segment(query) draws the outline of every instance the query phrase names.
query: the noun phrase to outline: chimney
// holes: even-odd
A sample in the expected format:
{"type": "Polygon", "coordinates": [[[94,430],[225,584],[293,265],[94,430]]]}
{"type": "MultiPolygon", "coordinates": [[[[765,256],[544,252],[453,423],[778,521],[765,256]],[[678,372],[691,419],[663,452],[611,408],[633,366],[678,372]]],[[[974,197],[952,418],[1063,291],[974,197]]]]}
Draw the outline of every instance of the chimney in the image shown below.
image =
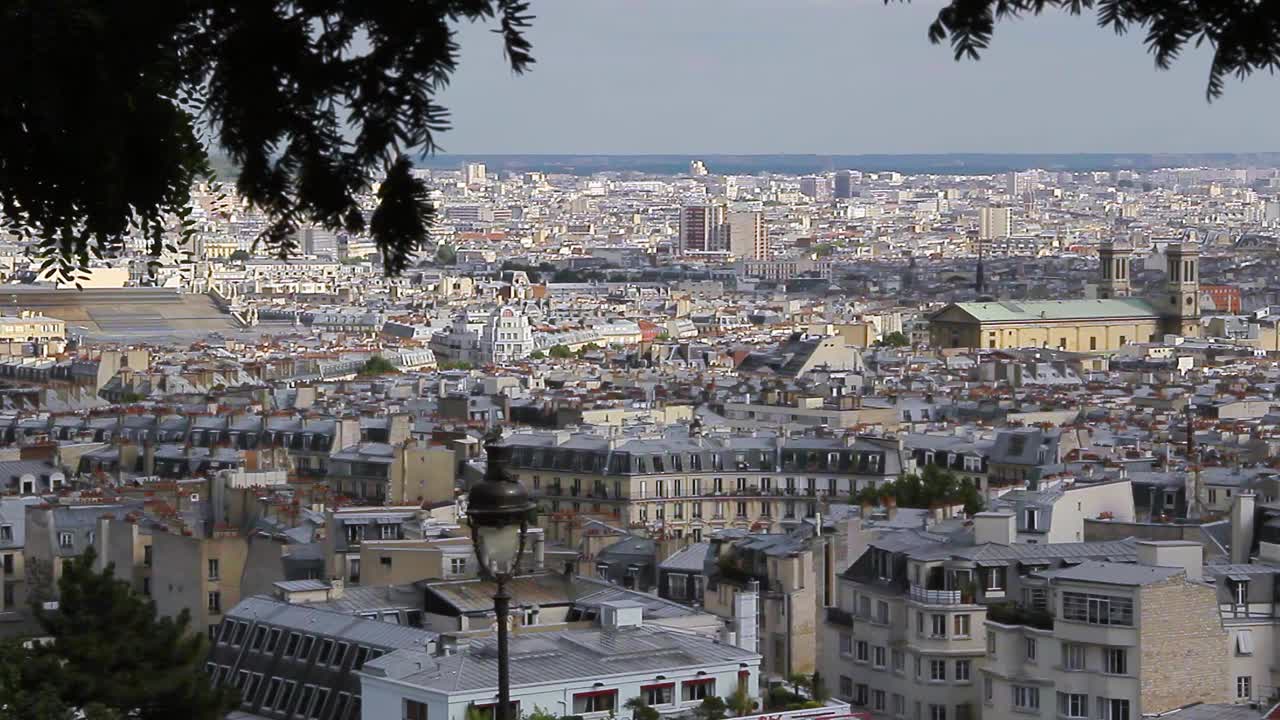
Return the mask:
{"type": "Polygon", "coordinates": [[[1203,547],[1199,542],[1185,541],[1149,541],[1144,540],[1136,542],[1139,565],[1154,567],[1174,567],[1183,569],[1188,580],[1201,580],[1203,576],[1203,547]]]}
{"type": "Polygon", "coordinates": [[[143,449],[142,472],[143,476],[150,476],[154,475],[155,467],[155,442],[148,437],[143,442],[143,449]]]}
{"type": "Polygon", "coordinates": [[[978,513],[973,516],[975,544],[991,543],[1008,546],[1014,544],[1016,537],[1016,515],[1011,512],[984,511],[978,513]]]}
{"type": "Polygon", "coordinates": [[[436,656],[447,656],[456,654],[458,646],[458,639],[457,635],[449,634],[440,634],[436,641],[436,656]]]}
{"type": "Polygon", "coordinates": [[[1255,518],[1255,507],[1256,495],[1250,491],[1244,491],[1235,495],[1230,514],[1230,555],[1232,564],[1244,564],[1249,562],[1254,534],[1255,518]]]}
{"type": "Polygon", "coordinates": [[[755,580],[749,580],[745,589],[733,595],[733,624],[737,640],[737,647],[752,652],[758,652],[758,623],[759,583],[755,580]]]}

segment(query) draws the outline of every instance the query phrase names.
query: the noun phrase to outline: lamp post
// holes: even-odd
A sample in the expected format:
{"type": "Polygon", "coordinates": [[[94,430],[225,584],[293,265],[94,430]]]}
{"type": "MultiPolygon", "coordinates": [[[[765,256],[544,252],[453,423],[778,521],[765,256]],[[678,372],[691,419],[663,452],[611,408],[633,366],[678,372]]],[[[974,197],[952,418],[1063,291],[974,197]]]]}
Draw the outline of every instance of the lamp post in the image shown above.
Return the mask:
{"type": "Polygon", "coordinates": [[[506,470],[512,448],[496,444],[497,437],[486,438],[487,467],[483,481],[474,485],[469,492],[467,514],[481,577],[496,582],[496,591],[493,597],[497,626],[499,696],[496,720],[511,720],[508,638],[508,623],[510,596],[507,590],[507,582],[516,572],[524,551],[529,519],[535,506],[524,487],[511,479],[506,470]]]}

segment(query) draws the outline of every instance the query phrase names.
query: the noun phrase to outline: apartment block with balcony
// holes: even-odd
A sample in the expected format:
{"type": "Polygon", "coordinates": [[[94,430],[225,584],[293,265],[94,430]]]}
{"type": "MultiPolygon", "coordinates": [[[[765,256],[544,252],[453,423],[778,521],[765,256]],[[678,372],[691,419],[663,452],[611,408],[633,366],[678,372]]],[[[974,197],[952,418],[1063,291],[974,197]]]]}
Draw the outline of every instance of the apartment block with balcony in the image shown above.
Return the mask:
{"type": "Polygon", "coordinates": [[[1222,703],[1237,697],[1228,682],[1229,633],[1220,620],[1216,589],[1202,580],[1202,547],[1197,543],[1178,541],[1137,541],[1137,563],[1090,560],[1033,573],[1047,585],[1051,617],[1034,619],[1012,613],[989,615],[985,623],[986,657],[981,671],[983,718],[1018,718],[1130,720],[1166,713],[1197,703],[1222,703]]]}
{"type": "Polygon", "coordinates": [[[980,716],[983,670],[988,652],[985,625],[990,617],[1025,616],[1040,623],[1049,609],[1048,579],[1034,576],[1037,569],[1049,570],[1087,559],[1137,559],[1135,540],[1089,543],[1017,544],[1018,530],[1014,514],[989,512],[974,516],[973,535],[906,529],[884,532],[837,580],[836,604],[826,609],[818,670],[827,678],[833,693],[878,718],[921,718],[925,720],[971,720],[980,716]]]}
{"type": "Polygon", "coordinates": [[[697,437],[620,438],[563,432],[523,432],[510,435],[503,441],[513,447],[510,474],[529,489],[543,513],[591,513],[609,515],[628,524],[699,541],[718,530],[730,528],[768,532],[797,526],[807,518],[815,517],[826,500],[844,499],[862,488],[883,485],[913,467],[897,440],[853,435],[831,438],[734,435],[697,437]]]}

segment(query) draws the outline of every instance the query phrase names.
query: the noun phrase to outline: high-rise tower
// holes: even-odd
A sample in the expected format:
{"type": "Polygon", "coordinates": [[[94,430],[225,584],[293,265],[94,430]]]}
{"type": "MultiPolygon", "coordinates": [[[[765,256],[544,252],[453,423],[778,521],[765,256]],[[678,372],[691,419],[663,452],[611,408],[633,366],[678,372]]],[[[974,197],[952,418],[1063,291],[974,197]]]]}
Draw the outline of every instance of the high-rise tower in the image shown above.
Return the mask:
{"type": "Polygon", "coordinates": [[[1199,252],[1197,246],[1190,244],[1183,243],[1169,245],[1166,250],[1168,310],[1164,317],[1167,333],[1177,334],[1186,337],[1197,337],[1200,332],[1199,252]]]}

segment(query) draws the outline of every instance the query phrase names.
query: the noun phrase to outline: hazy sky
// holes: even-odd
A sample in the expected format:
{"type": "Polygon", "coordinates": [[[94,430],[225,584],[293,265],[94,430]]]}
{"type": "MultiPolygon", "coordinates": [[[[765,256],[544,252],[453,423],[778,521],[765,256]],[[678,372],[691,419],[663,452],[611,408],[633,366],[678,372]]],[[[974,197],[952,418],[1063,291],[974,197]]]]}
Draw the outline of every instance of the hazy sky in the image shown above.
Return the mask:
{"type": "Polygon", "coordinates": [[[1259,74],[1242,83],[1231,80],[1224,97],[1210,104],[1203,98],[1209,58],[1205,50],[1189,50],[1171,71],[1156,71],[1138,33],[1120,37],[1095,27],[1093,17],[1072,18],[1059,13],[999,25],[992,46],[980,61],[953,62],[949,48],[929,44],[925,31],[941,0],[886,6],[879,0],[533,0],[535,67],[520,78],[505,68],[499,37],[477,24],[461,31],[462,65],[442,97],[453,113],[454,127],[441,141],[451,153],[767,153],[1128,152],[1277,151],[1280,78],[1259,74]]]}

